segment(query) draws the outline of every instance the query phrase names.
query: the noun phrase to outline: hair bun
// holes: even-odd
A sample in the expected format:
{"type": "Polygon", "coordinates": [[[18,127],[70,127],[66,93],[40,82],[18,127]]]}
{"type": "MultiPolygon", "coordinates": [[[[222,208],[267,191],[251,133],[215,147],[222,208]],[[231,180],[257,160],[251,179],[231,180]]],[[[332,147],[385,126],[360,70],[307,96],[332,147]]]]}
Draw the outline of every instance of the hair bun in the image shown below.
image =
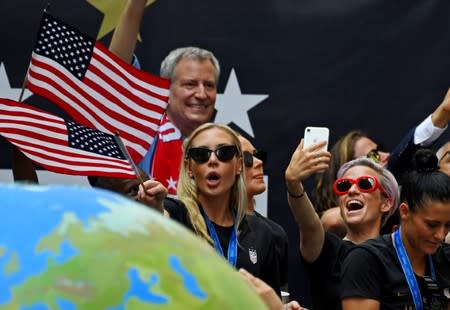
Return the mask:
{"type": "Polygon", "coordinates": [[[419,149],[414,155],[414,157],[412,161],[412,165],[413,169],[419,172],[430,172],[439,170],[438,162],[438,158],[436,156],[434,152],[433,152],[429,149],[419,149]]]}

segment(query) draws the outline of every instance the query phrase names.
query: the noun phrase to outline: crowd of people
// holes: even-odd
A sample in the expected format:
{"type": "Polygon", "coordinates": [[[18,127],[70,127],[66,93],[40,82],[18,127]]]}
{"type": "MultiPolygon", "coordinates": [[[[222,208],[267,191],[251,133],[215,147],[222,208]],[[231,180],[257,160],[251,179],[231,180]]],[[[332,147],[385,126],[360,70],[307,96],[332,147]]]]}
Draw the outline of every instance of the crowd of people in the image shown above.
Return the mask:
{"type": "MultiPolygon", "coordinates": [[[[304,148],[302,139],[293,153],[284,174],[287,193],[287,201],[298,226],[301,259],[308,271],[313,309],[450,309],[450,246],[444,242],[450,231],[450,142],[445,143],[435,152],[430,148],[445,130],[450,119],[450,89],[441,104],[421,123],[410,131],[391,153],[378,149],[378,144],[360,130],[353,130],[339,139],[328,151],[322,149],[324,141],[304,148]],[[302,183],[314,176],[316,181],[311,201],[302,183]]],[[[282,226],[256,212],[254,196],[266,191],[264,179],[265,153],[257,150],[251,142],[228,126],[212,123],[220,66],[212,52],[196,47],[185,47],[172,50],[161,64],[161,76],[168,78],[171,83],[167,110],[160,122],[160,130],[140,166],[140,179],[115,179],[89,176],[90,185],[117,192],[151,207],[183,225],[213,247],[255,290],[271,309],[301,309],[301,300],[281,303],[281,291],[288,291],[288,237],[282,226]]],[[[142,0],[129,0],[111,42],[110,50],[127,62],[139,66],[134,50],[146,2],[142,0]]],[[[16,152],[15,179],[26,179],[32,169],[16,152]]]]}

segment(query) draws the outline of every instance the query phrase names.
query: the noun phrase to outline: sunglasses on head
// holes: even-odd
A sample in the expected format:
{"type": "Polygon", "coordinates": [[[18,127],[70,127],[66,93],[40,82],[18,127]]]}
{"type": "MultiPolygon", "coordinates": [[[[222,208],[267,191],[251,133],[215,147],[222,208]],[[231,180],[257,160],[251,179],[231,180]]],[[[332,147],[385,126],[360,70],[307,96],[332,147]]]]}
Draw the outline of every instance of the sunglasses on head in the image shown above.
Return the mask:
{"type": "Polygon", "coordinates": [[[366,157],[371,159],[377,163],[380,163],[381,161],[381,154],[380,156],[379,151],[378,149],[374,149],[372,150],[368,153],[367,153],[366,157]]]}
{"type": "Polygon", "coordinates": [[[266,161],[267,157],[267,153],[264,151],[260,151],[254,150],[253,153],[246,151],[243,152],[244,165],[248,168],[253,167],[254,159],[254,157],[262,161],[263,166],[264,165],[266,161]]]}
{"type": "Polygon", "coordinates": [[[343,177],[338,179],[334,182],[333,189],[336,195],[343,195],[348,193],[353,184],[356,184],[360,192],[368,193],[373,192],[379,188],[381,192],[385,197],[389,197],[379,182],[376,177],[370,176],[362,176],[356,179],[347,178],[343,177]]]}
{"type": "Polygon", "coordinates": [[[186,158],[192,158],[195,162],[200,164],[205,163],[208,161],[213,152],[220,162],[225,162],[230,161],[234,156],[238,154],[238,150],[236,145],[226,145],[218,147],[214,150],[202,147],[198,147],[190,148],[187,153],[186,158]]]}

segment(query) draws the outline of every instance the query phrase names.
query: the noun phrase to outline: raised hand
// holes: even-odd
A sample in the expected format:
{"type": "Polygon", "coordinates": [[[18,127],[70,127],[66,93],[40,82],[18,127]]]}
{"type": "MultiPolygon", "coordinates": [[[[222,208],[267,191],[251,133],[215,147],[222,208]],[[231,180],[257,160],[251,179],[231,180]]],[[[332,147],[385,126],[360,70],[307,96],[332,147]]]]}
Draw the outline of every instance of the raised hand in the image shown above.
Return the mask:
{"type": "Polygon", "coordinates": [[[293,154],[290,162],[285,172],[285,177],[287,189],[289,205],[299,227],[300,235],[300,250],[303,257],[307,262],[314,262],[320,254],[324,240],[324,230],[319,218],[311,202],[306,194],[301,182],[313,174],[328,169],[331,156],[329,152],[320,150],[327,142],[322,142],[303,148],[303,138],[293,154]]]}
{"type": "Polygon", "coordinates": [[[327,142],[322,142],[303,148],[303,138],[300,143],[297,147],[292,156],[289,164],[285,172],[286,181],[302,181],[306,179],[313,174],[319,172],[323,171],[329,167],[329,163],[331,156],[330,152],[324,151],[320,151],[320,148],[324,146],[327,142]]]}
{"type": "Polygon", "coordinates": [[[168,191],[166,187],[159,182],[155,180],[146,181],[139,187],[138,200],[139,201],[160,211],[164,213],[164,205],[163,203],[164,199],[167,195],[168,191]]]}
{"type": "Polygon", "coordinates": [[[441,103],[432,114],[432,121],[435,127],[444,128],[450,121],[450,89],[449,89],[446,94],[446,95],[441,103]]]}

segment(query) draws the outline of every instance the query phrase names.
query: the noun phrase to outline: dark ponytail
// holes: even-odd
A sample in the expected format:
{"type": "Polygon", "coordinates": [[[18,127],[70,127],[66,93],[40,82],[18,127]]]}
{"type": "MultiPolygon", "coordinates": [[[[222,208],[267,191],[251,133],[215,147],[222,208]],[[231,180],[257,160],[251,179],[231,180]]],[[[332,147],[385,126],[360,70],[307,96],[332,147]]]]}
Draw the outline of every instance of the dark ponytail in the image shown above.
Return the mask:
{"type": "Polygon", "coordinates": [[[401,187],[401,202],[404,202],[408,204],[410,210],[414,212],[416,210],[423,207],[425,202],[432,201],[445,203],[450,202],[450,176],[440,171],[439,172],[438,159],[432,151],[428,149],[419,149],[414,155],[412,163],[412,170],[407,173],[401,187]]]}

